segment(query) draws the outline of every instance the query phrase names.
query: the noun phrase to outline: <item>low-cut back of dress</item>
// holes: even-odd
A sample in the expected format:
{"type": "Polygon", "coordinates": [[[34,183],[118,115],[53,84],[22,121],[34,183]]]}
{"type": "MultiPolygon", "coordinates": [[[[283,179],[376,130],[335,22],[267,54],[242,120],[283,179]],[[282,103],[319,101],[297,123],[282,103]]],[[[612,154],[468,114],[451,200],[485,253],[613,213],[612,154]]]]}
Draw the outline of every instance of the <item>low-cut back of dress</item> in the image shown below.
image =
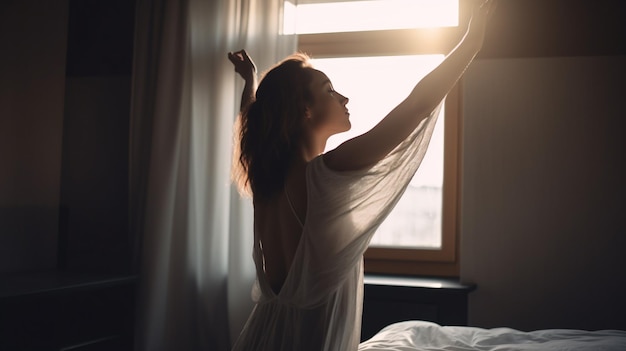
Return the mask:
{"type": "Polygon", "coordinates": [[[413,133],[384,158],[371,168],[352,172],[336,172],[326,167],[322,155],[308,163],[306,171],[307,208],[301,236],[293,260],[281,289],[277,294],[273,291],[264,272],[262,246],[256,235],[253,256],[257,272],[257,279],[253,287],[253,299],[257,303],[232,350],[279,351],[283,350],[318,351],[354,351],[358,349],[360,334],[363,291],[363,255],[375,231],[398,201],[423,159],[441,106],[419,125],[413,133]]]}
{"type": "Polygon", "coordinates": [[[298,215],[289,196],[288,192],[285,185],[284,189],[283,187],[285,197],[287,201],[289,207],[293,215],[297,221],[300,226],[301,229],[303,229],[304,225],[302,221],[298,215]]]}

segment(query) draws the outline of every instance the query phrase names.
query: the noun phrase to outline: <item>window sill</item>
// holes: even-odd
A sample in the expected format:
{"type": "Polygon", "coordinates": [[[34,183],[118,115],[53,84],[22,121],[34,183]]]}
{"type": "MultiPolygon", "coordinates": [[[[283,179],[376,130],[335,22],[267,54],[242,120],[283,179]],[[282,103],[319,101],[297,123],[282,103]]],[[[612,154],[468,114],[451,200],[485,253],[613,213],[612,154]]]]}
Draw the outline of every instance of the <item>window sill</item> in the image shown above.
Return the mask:
{"type": "Polygon", "coordinates": [[[414,276],[427,276],[446,277],[450,279],[458,277],[460,269],[458,262],[439,262],[417,261],[411,261],[384,259],[373,259],[365,257],[364,263],[366,275],[400,275],[407,276],[409,279],[414,276]]]}
{"type": "Polygon", "coordinates": [[[434,277],[420,277],[398,276],[390,275],[368,274],[364,274],[364,285],[399,287],[425,289],[430,289],[453,290],[464,291],[468,293],[476,289],[476,285],[471,283],[468,284],[462,283],[455,279],[434,277]]]}

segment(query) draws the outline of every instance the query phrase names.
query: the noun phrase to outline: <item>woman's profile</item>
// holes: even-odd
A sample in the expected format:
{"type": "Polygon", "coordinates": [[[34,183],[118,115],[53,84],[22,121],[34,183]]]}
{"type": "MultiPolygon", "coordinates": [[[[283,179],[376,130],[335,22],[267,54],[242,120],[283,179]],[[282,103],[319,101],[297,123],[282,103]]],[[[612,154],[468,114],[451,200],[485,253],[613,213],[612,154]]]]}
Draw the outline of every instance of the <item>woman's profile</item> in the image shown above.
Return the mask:
{"type": "Polygon", "coordinates": [[[237,73],[245,80],[237,131],[236,156],[234,160],[233,177],[240,190],[252,196],[254,208],[254,241],[253,254],[257,275],[253,295],[256,305],[232,350],[357,350],[359,345],[363,286],[363,255],[374,232],[397,202],[420,164],[428,145],[442,100],[462,75],[482,46],[487,18],[493,7],[493,0],[485,0],[477,4],[465,35],[439,66],[418,82],[408,96],[371,130],[347,141],[324,154],[327,138],[350,129],[349,99],[336,91],[327,75],[312,67],[306,54],[295,54],[278,63],[265,74],[257,88],[256,66],[244,50],[227,54],[237,73]]]}

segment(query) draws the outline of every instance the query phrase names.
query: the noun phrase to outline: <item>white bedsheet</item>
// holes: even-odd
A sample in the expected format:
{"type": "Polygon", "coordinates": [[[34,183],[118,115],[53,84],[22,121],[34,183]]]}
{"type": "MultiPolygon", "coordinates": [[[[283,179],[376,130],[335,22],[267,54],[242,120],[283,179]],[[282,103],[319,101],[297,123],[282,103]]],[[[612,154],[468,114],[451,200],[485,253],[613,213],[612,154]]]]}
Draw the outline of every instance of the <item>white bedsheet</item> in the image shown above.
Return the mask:
{"type": "Polygon", "coordinates": [[[440,326],[434,323],[419,321],[408,321],[390,325],[386,327],[370,339],[360,344],[359,351],[467,351],[471,350],[488,351],[521,350],[535,351],[539,350],[546,351],[626,351],[626,331],[612,330],[591,331],[564,329],[552,329],[524,332],[508,328],[485,329],[470,327],[458,327],[440,326]]]}

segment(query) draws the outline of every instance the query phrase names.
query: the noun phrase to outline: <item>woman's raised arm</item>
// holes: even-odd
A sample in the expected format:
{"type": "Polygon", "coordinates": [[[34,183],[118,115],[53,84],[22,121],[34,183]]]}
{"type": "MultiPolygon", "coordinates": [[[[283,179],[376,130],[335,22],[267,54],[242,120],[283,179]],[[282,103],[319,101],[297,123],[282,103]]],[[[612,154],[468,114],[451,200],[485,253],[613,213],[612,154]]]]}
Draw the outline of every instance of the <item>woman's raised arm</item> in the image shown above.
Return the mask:
{"type": "Polygon", "coordinates": [[[245,50],[241,50],[236,52],[229,52],[228,55],[229,60],[233,63],[235,70],[245,81],[245,85],[242,94],[240,107],[240,111],[243,112],[252,101],[254,101],[257,84],[257,71],[254,63],[245,50]]]}
{"type": "Polygon", "coordinates": [[[487,20],[493,9],[493,0],[484,0],[474,10],[468,29],[459,43],[446,57],[442,63],[417,83],[407,98],[396,107],[382,120],[368,132],[347,141],[324,155],[324,161],[329,168],[339,171],[357,170],[369,167],[381,160],[409,135],[420,123],[424,118],[428,117],[457,82],[482,46],[487,20]]]}

